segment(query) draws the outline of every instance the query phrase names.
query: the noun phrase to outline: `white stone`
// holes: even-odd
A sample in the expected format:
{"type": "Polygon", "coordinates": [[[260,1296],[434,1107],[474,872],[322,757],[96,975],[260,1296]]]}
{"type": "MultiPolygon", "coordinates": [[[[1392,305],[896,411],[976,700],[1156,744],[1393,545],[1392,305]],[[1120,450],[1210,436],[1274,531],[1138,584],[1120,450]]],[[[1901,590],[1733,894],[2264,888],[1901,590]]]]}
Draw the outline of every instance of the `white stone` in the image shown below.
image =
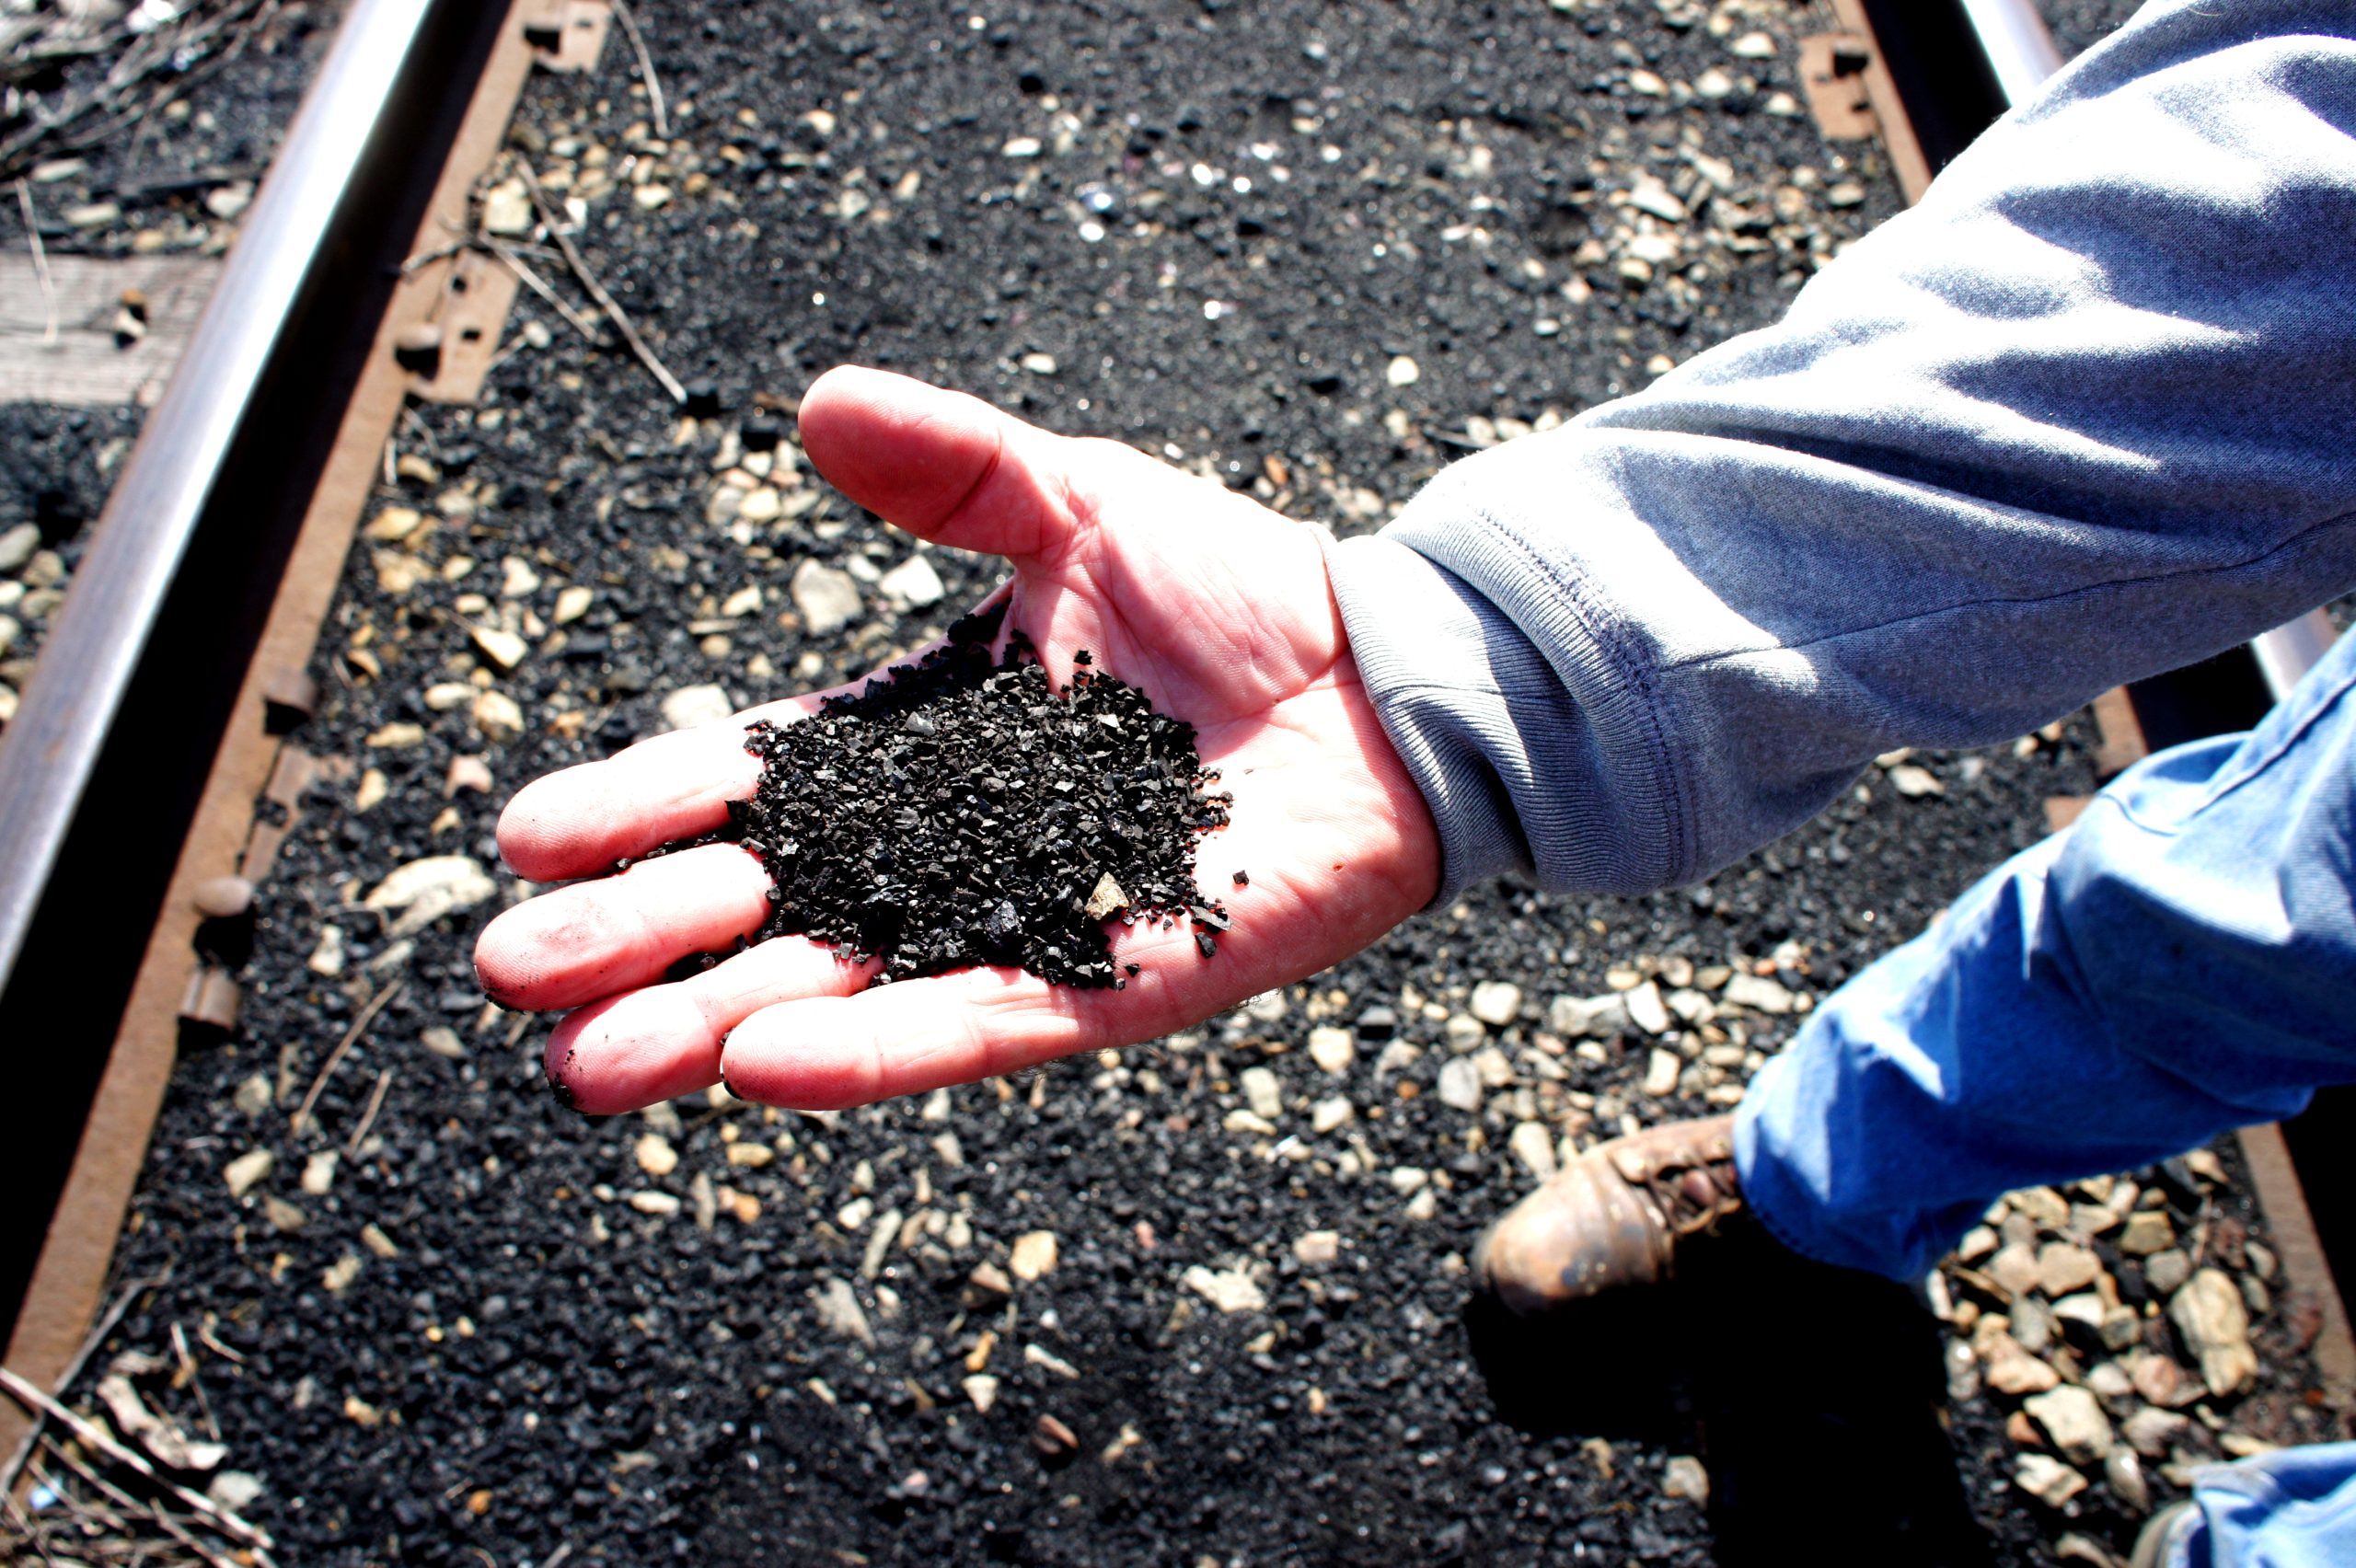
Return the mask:
{"type": "Polygon", "coordinates": [[[1471,1059],[1459,1057],[1449,1060],[1439,1070],[1437,1086],[1438,1096],[1443,1104],[1469,1113],[1478,1112],[1484,1101],[1484,1089],[1478,1066],[1471,1059]]]}
{"type": "Polygon", "coordinates": [[[1681,223],[1690,216],[1686,205],[1657,179],[1648,175],[1640,177],[1629,196],[1629,205],[1665,221],[1681,223]]]}
{"type": "Polygon", "coordinates": [[[482,225],[491,235],[519,236],[527,233],[534,225],[536,213],[527,190],[521,179],[511,179],[489,190],[483,197],[482,225]]]}
{"type": "Polygon", "coordinates": [[[1547,1024],[1552,1032],[1568,1039],[1614,1034],[1628,1026],[1630,1020],[1624,996],[1614,993],[1582,998],[1567,997],[1558,997],[1550,1006],[1547,1024]]]}
{"type": "Polygon", "coordinates": [[[1281,1084],[1274,1072],[1263,1066],[1243,1069],[1240,1076],[1240,1084],[1247,1102],[1253,1113],[1272,1123],[1282,1113],[1284,1106],[1281,1084]]]}
{"type": "Polygon", "coordinates": [[[2015,1470],[2015,1485],[2052,1508],[2059,1509],[2088,1486],[2086,1480],[2073,1468],[2049,1456],[2032,1453],[2022,1457],[2015,1470]]]}
{"type": "Polygon", "coordinates": [[[1887,777],[1900,795],[1911,799],[1945,795],[1945,786],[1934,775],[1919,766],[1906,764],[1888,768],[1887,777]]]}
{"type": "Polygon", "coordinates": [[[1313,1133],[1321,1136],[1332,1132],[1354,1120],[1356,1113],[1354,1103],[1346,1096],[1335,1095],[1318,1101],[1312,1108],[1311,1125],[1313,1133]]]}
{"type": "Polygon", "coordinates": [[[819,637],[829,636],[858,618],[863,606],[856,582],[848,573],[807,559],[796,570],[791,583],[791,596],[809,635],[819,637]]]}
{"type": "Polygon", "coordinates": [[[699,685],[681,688],[667,695],[661,701],[660,711],[671,730],[682,730],[725,721],[733,714],[734,706],[727,692],[718,685],[699,685]]]}
{"type": "Polygon", "coordinates": [[[1023,1234],[1014,1241],[1010,1256],[1009,1268],[1015,1277],[1025,1282],[1036,1281],[1055,1268],[1058,1259],[1058,1241],[1052,1231],[1040,1230],[1023,1234]]]}
{"type": "Polygon", "coordinates": [[[1674,1456],[1665,1465],[1664,1493],[1668,1497],[1685,1499],[1706,1507],[1710,1492],[1709,1477],[1701,1460],[1693,1456],[1674,1456]]]}
{"type": "Polygon", "coordinates": [[[944,584],[928,557],[918,552],[883,576],[878,584],[880,591],[895,605],[915,609],[926,608],[940,602],[945,593],[944,584]]]}
{"type": "Polygon", "coordinates": [[[2066,1384],[2024,1400],[2024,1410],[2039,1424],[2061,1455],[2076,1464],[2099,1459],[2114,1442],[2112,1429],[2096,1397],[2083,1387],[2066,1384]]]}
{"type": "Polygon", "coordinates": [[[2203,1378],[2211,1393],[2221,1398],[2237,1391],[2255,1378],[2259,1364],[2248,1340],[2248,1319],[2242,1294],[2227,1273],[2212,1266],[2198,1269],[2169,1302],[2168,1316],[2199,1362],[2203,1378]]]}
{"type": "Polygon", "coordinates": [[[1312,1029],[1310,1032],[1307,1048],[1312,1062],[1329,1075],[1339,1076],[1348,1072],[1357,1056],[1354,1037],[1348,1030],[1328,1026],[1312,1029]]]}
{"type": "Polygon", "coordinates": [[[1241,1270],[1213,1271],[1199,1264],[1189,1267],[1182,1276],[1182,1283],[1208,1300],[1223,1314],[1263,1310],[1265,1306],[1265,1294],[1250,1274],[1241,1270]]]}
{"type": "Polygon", "coordinates": [[[874,1336],[854,1290],[848,1281],[840,1278],[827,1278],[818,1291],[813,1293],[814,1308],[822,1325],[843,1337],[853,1339],[872,1348],[875,1343],[874,1336]]]}
{"type": "Polygon", "coordinates": [[[1298,1238],[1292,1247],[1297,1260],[1305,1266],[1325,1266],[1337,1261],[1342,1239],[1338,1231],[1327,1229],[1310,1231],[1298,1238]]]}
{"type": "Polygon", "coordinates": [[[0,535],[0,571],[14,571],[24,566],[39,548],[40,537],[39,526],[32,523],[22,523],[0,535]]]}
{"type": "Polygon", "coordinates": [[[268,1148],[256,1148],[232,1160],[224,1169],[223,1174],[233,1198],[241,1198],[270,1173],[274,1165],[274,1155],[268,1148]]]}
{"type": "Polygon", "coordinates": [[[2144,1458],[2156,1459],[2167,1457],[2173,1446],[2190,1425],[2190,1418],[2177,1412],[2144,1405],[2127,1417],[2121,1426],[2121,1434],[2134,1451],[2144,1458]]]}
{"type": "Polygon", "coordinates": [[[1784,1015],[1792,1011],[1795,1000],[1793,992],[1773,979],[1738,971],[1729,977],[1719,996],[1727,1005],[1774,1015],[1784,1015]]]}
{"type": "Polygon", "coordinates": [[[1657,985],[1648,980],[1623,994],[1629,1019],[1646,1032],[1657,1035],[1668,1032],[1671,1025],[1671,1017],[1657,985]]]}
{"type": "Polygon", "coordinates": [[[521,706],[506,693],[495,690],[484,690],[476,698],[472,709],[474,721],[486,736],[494,740],[513,737],[520,734],[525,726],[521,706]]]}
{"type": "Polygon", "coordinates": [[[1502,1028],[1513,1022],[1519,1014],[1522,999],[1522,991],[1519,986],[1507,982],[1492,981],[1475,985],[1468,1007],[1473,1017],[1495,1028],[1502,1028]]]}
{"type": "Polygon", "coordinates": [[[1669,1095],[1675,1091],[1682,1072],[1682,1059],[1674,1052],[1657,1047],[1650,1054],[1646,1072],[1641,1086],[1644,1093],[1657,1098],[1669,1095]]]}
{"type": "Polygon", "coordinates": [[[1400,355],[1391,360],[1386,370],[1386,382],[1392,387],[1403,387],[1414,384],[1420,379],[1420,367],[1411,356],[1400,355]]]}
{"type": "Polygon", "coordinates": [[[364,907],[382,912],[399,912],[386,932],[389,940],[410,935],[446,915],[479,904],[496,894],[496,885],[475,859],[461,856],[427,857],[404,865],[387,876],[363,901],[364,907]]]}
{"type": "Polygon", "coordinates": [[[1557,1165],[1553,1139],[1545,1127],[1535,1121],[1522,1121],[1516,1125],[1509,1138],[1509,1148],[1533,1180],[1543,1182],[1556,1172],[1557,1165]]]}

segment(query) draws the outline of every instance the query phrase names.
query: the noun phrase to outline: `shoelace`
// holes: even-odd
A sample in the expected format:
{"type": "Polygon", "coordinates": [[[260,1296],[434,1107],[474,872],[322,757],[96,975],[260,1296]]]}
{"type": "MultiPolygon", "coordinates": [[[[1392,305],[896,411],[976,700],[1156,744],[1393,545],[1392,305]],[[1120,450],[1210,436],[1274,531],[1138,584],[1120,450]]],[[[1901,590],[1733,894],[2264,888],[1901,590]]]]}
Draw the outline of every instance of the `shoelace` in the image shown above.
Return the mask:
{"type": "Polygon", "coordinates": [[[1645,1185],[1669,1228],[1680,1236],[1701,1229],[1741,1205],[1738,1183],[1731,1159],[1709,1161],[1680,1170],[1657,1171],[1645,1185]]]}

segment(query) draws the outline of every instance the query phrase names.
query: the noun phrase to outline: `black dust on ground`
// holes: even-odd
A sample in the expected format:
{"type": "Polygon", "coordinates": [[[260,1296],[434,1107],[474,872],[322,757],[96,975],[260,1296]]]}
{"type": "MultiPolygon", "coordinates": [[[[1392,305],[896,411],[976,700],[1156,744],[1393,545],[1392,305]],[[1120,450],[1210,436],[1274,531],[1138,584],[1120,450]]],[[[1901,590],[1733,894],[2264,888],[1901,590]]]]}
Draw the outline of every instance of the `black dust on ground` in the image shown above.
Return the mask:
{"type": "MultiPolygon", "coordinates": [[[[121,255],[225,249],[341,20],[343,6],[331,0],[294,0],[260,6],[248,0],[202,0],[173,7],[160,26],[144,26],[140,6],[104,5],[45,7],[45,28],[16,32],[8,104],[0,113],[0,182],[24,178],[33,217],[51,254],[121,255]]],[[[10,199],[0,202],[0,247],[27,247],[23,209],[10,199]]]]}
{"type": "Polygon", "coordinates": [[[746,747],[764,763],[755,796],[729,805],[733,836],[759,857],[772,878],[771,912],[757,936],[808,934],[860,961],[881,959],[876,984],[987,963],[1017,966],[1057,983],[1094,988],[1126,985],[1111,954],[1105,922],[1194,918],[1206,958],[1228,917],[1196,893],[1193,867],[1198,836],[1226,823],[1226,797],[1208,790],[1191,725],[1155,712],[1140,690],[1092,668],[1087,651],[1075,652],[1072,682],[1058,692],[1019,631],[991,656],[1008,601],[1002,596],[991,607],[953,623],[941,645],[798,723],[752,725],[746,747]]]}
{"type": "MultiPolygon", "coordinates": [[[[1675,1338],[1566,1347],[1651,1390],[1656,1419],[1584,1432],[1502,1420],[1463,1320],[1472,1241],[1530,1182],[1510,1142],[1523,1123],[1574,1140],[1720,1108],[1803,1019],[1727,1006],[1707,1024],[1565,1041],[1548,1005],[1646,979],[1672,994],[1742,969],[1818,1000],[2044,831],[2044,800],[2093,787],[2093,727],[2081,716],[2023,745],[1913,756],[1937,790],[1872,768],[1819,819],[1696,888],[1629,900],[1553,897],[1506,881],[1426,913],[1344,964],[1157,1043],[907,1102],[803,1119],[705,1096],[590,1124],[548,1098],[538,1070],[549,1025],[486,1006],[469,956],[479,923],[520,889],[404,930],[365,899],[397,867],[463,856],[492,878],[499,806],[528,779],[661,731],[671,697],[712,686],[738,707],[844,681],[932,639],[996,582],[993,564],[909,544],[751,439],[819,369],[853,358],[978,393],[1057,432],[1112,435],[1347,533],[1374,527],[1451,455],[1571,414],[1780,311],[1816,267],[1899,204],[1877,152],[1823,142],[1796,106],[1800,10],[1772,5],[1001,6],[979,11],[687,1],[639,9],[674,123],[659,140],[619,46],[591,75],[534,80],[514,139],[555,200],[583,202],[582,252],[681,378],[712,380],[722,413],[687,427],[637,362],[525,294],[480,407],[418,409],[340,590],[313,671],[327,697],[297,743],[329,761],[258,896],[240,1036],[179,1059],[122,1245],[122,1276],[172,1275],[139,1297],[93,1366],[201,1327],[202,1389],[289,1563],[783,1562],[1725,1562],[1707,1505],[1664,1481],[1688,1455],[1738,1491],[1758,1430],[1670,1419],[1691,1366],[1772,1321],[1755,1288],[1730,1280],[1675,1338]],[[857,616],[814,622],[791,585],[814,562],[848,579],[857,616]],[[337,1043],[379,1002],[299,1131],[290,1118],[337,1043]],[[1520,987],[1495,1024],[1470,1015],[1475,986],[1520,987]],[[257,1149],[274,1162],[240,1197],[221,1172],[257,1149]],[[520,663],[486,663],[476,628],[520,639],[520,663]],[[1668,1093],[1643,1088],[1657,1049],[1679,1056],[1668,1093]],[[1041,1454],[1043,1415],[1079,1438],[1041,1454]],[[918,559],[938,588],[889,587],[918,559]]],[[[2059,1509],[2015,1490],[2016,1405],[1984,1390],[1952,1406],[1965,1499],[2002,1562],[2049,1565],[2073,1530],[2124,1551],[2133,1513],[2102,1476],[2059,1509]]],[[[2220,1424],[2295,1441],[2316,1375],[2280,1304],[2257,1320],[2263,1377],[2220,1424]]],[[[1877,1488],[1902,1443],[1873,1426],[1807,1422],[1791,1435],[1806,1496],[1877,1488]]],[[[1821,1333],[1876,1367],[1831,1296],[1821,1333]]],[[[2190,1422],[2185,1451],[2216,1458],[2222,1433],[2190,1422]]]]}

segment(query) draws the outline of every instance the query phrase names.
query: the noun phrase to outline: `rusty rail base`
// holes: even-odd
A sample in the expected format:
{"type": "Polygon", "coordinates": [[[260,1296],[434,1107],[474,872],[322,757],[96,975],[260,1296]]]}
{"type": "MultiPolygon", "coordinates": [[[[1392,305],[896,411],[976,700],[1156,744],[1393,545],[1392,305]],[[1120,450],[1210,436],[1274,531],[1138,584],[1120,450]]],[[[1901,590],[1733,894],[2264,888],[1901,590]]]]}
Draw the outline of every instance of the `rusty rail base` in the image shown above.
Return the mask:
{"type": "Polygon", "coordinates": [[[2269,1124],[2242,1129],[2238,1139],[2288,1286],[2285,1311],[2293,1320],[2310,1317],[2314,1327],[2311,1346],[2327,1407],[2346,1420],[2356,1409],[2356,1339],[2281,1126],[2269,1124]]]}
{"type": "MultiPolygon", "coordinates": [[[[236,868],[280,743],[265,729],[265,689],[278,674],[307,665],[411,380],[392,352],[400,329],[428,317],[443,294],[441,270],[425,268],[394,284],[308,500],[293,546],[148,940],[68,1173],[16,1319],[5,1359],[9,1369],[49,1390],[76,1355],[102,1304],[113,1255],[176,1059],[179,1038],[179,1009],[194,964],[195,887],[236,868]]],[[[423,222],[398,237],[402,257],[438,248],[469,229],[469,190],[500,147],[534,57],[521,21],[524,0],[503,0],[469,23],[474,52],[459,63],[481,66],[426,203],[423,222]]],[[[0,1401],[0,1457],[14,1452],[32,1431],[25,1412],[0,1401]]],[[[455,103],[436,112],[455,117],[455,103]]]]}

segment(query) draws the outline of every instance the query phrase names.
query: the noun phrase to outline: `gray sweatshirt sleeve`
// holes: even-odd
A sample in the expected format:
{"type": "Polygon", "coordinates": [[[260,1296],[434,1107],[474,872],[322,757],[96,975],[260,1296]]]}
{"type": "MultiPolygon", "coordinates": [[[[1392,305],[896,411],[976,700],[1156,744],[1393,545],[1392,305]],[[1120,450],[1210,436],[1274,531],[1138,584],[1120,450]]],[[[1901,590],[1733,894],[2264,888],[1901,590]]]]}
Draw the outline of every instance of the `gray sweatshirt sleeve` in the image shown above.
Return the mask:
{"type": "Polygon", "coordinates": [[[2356,7],[2288,0],[2156,3],[1945,170],[1923,203],[1854,246],[1807,286],[1780,325],[1727,341],[1634,395],[1447,468],[1383,532],[1334,548],[1333,582],[1357,662],[1387,732],[1426,793],[1444,841],[1444,898],[1480,878],[1521,869],[1554,890],[1629,893],[1704,877],[1813,815],[1885,749],[1992,744],[2053,719],[2103,689],[2224,649],[2356,584],[2356,7]]]}

